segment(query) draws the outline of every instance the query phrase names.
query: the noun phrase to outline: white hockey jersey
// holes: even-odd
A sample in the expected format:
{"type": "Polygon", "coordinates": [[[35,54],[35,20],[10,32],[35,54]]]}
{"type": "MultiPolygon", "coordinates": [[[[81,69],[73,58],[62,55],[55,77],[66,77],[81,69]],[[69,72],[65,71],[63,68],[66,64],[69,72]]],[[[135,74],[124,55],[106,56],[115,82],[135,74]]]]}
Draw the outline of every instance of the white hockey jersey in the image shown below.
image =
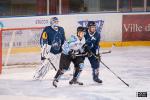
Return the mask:
{"type": "Polygon", "coordinates": [[[62,52],[67,55],[69,54],[67,53],[71,50],[77,51],[76,54],[80,53],[78,52],[83,53],[84,51],[85,50],[81,47],[85,44],[85,40],[84,36],[80,42],[79,38],[77,36],[71,35],[71,36],[67,41],[66,40],[62,46],[62,52]]]}

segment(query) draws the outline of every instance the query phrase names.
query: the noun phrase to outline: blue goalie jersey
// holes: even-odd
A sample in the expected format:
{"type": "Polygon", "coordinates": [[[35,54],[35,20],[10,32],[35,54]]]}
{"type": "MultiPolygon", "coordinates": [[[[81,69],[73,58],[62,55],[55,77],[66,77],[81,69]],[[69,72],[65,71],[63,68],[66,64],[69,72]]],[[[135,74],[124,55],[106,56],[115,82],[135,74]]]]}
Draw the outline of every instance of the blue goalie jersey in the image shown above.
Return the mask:
{"type": "Polygon", "coordinates": [[[65,39],[66,41],[65,36],[64,29],[62,27],[58,27],[58,30],[57,31],[52,28],[51,26],[47,26],[43,31],[41,37],[40,36],[40,41],[41,47],[45,44],[51,45],[51,47],[50,52],[54,54],[56,54],[61,53],[62,49],[63,48],[61,48],[64,43],[65,39]]]}

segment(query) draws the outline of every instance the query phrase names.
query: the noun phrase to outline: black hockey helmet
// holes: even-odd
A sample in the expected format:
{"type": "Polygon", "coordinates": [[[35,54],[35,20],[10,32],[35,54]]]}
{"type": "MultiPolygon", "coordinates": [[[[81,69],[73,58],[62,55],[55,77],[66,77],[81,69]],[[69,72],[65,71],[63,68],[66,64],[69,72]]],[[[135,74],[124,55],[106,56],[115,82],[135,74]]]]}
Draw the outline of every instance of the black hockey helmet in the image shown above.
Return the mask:
{"type": "Polygon", "coordinates": [[[89,21],[87,25],[87,27],[94,26],[96,26],[96,23],[93,21],[89,21]]]}
{"type": "Polygon", "coordinates": [[[78,27],[77,28],[77,32],[81,31],[85,32],[85,28],[81,26],[80,26],[78,27]]]}

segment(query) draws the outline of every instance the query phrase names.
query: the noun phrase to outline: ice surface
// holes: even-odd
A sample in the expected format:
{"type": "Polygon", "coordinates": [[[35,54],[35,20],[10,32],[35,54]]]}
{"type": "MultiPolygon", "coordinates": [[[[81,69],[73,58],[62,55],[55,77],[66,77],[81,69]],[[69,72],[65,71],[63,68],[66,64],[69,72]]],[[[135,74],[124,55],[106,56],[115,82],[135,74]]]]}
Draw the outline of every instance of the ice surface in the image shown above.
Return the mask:
{"type": "MultiPolygon", "coordinates": [[[[68,84],[69,80],[73,77],[69,75],[72,74],[73,70],[73,66],[69,67],[72,68],[67,72],[65,74],[61,79],[58,84],[58,88],[54,88],[52,85],[52,81],[54,76],[56,72],[53,70],[49,71],[44,79],[40,81],[36,81],[32,80],[32,77],[35,70],[35,67],[27,68],[21,68],[3,69],[3,73],[0,77],[0,100],[150,100],[150,47],[122,47],[120,48],[117,47],[113,48],[112,53],[108,54],[102,55],[102,61],[109,67],[119,76],[126,82],[131,86],[129,87],[126,86],[118,79],[106,68],[101,64],[100,72],[100,76],[103,81],[103,84],[101,85],[93,82],[91,74],[91,70],[90,65],[87,59],[85,61],[85,67],[82,74],[81,75],[80,81],[84,82],[83,86],[74,85],[74,86],[68,84]],[[136,92],[145,92],[149,93],[147,98],[141,97],[142,98],[136,97],[136,92]]],[[[39,59],[37,55],[38,54],[32,54],[32,59],[39,59]]],[[[30,56],[28,60],[32,61],[30,56]]],[[[57,66],[58,66],[58,63],[53,63],[57,66]]]]}

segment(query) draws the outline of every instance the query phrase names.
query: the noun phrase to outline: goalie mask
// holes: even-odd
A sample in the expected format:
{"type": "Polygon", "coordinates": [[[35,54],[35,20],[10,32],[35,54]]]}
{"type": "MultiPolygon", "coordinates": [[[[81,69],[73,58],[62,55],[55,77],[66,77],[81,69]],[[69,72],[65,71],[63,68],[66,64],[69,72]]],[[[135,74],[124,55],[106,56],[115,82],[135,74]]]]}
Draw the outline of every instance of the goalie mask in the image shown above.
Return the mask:
{"type": "Polygon", "coordinates": [[[59,21],[57,17],[52,17],[50,20],[50,24],[54,30],[58,30],[58,23],[59,21]]]}

